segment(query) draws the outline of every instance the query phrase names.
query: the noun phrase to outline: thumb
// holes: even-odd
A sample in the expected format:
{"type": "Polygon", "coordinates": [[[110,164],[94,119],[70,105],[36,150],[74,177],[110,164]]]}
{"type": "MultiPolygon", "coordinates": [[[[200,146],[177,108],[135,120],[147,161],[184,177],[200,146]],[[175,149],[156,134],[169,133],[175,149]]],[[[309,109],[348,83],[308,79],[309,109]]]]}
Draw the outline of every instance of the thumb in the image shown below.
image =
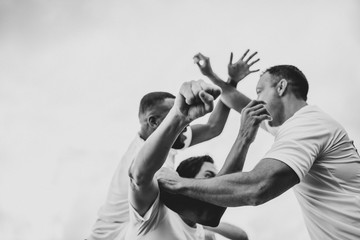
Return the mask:
{"type": "Polygon", "coordinates": [[[209,112],[213,110],[213,105],[214,97],[210,94],[204,91],[201,91],[199,94],[199,96],[201,100],[204,103],[205,109],[208,113],[209,112]]]}

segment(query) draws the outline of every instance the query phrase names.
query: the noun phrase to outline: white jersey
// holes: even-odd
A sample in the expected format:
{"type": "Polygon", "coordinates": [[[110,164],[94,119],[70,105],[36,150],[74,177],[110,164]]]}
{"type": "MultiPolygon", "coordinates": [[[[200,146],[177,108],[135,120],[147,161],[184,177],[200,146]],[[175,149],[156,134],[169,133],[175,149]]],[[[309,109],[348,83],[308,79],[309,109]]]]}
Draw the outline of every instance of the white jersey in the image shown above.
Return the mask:
{"type": "Polygon", "coordinates": [[[201,225],[197,224],[193,227],[188,226],[179,216],[179,215],[168,208],[160,201],[159,194],[156,199],[149,209],[144,215],[143,218],[129,203],[130,215],[130,220],[125,230],[118,236],[117,240],[159,240],[163,239],[176,240],[205,240],[205,233],[203,228],[201,225]]]}
{"type": "MultiPolygon", "coordinates": [[[[93,227],[92,232],[88,240],[114,240],[125,227],[129,221],[129,212],[128,189],[130,185],[130,180],[128,174],[128,170],[132,162],[136,157],[143,145],[145,141],[137,134],[131,143],[126,152],[123,156],[118,166],[112,179],[111,183],[105,203],[98,212],[98,218],[93,227]]],[[[175,162],[175,156],[178,151],[171,149],[163,166],[167,167],[174,168],[175,162]]],[[[192,134],[191,129],[189,126],[187,130],[184,134],[186,135],[185,148],[190,145],[192,134]]]]}
{"type": "Polygon", "coordinates": [[[360,158],[355,147],[342,126],[315,106],[305,106],[298,111],[274,132],[275,140],[271,148],[266,154],[264,158],[272,158],[283,162],[293,169],[300,179],[300,183],[294,186],[293,189],[302,209],[305,221],[310,237],[315,240],[322,239],[360,239],[360,158]]]}

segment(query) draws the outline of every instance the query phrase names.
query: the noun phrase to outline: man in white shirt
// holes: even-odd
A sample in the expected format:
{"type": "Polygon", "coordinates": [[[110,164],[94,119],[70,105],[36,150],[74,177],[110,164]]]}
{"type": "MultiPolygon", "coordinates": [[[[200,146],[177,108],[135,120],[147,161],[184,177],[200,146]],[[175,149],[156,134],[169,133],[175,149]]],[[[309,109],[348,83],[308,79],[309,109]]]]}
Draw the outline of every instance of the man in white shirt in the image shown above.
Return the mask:
{"type": "MultiPolygon", "coordinates": [[[[164,169],[158,177],[162,187],[167,190],[222,206],[260,205],[278,196],[289,189],[293,189],[301,207],[309,234],[312,239],[360,239],[360,157],[355,147],[342,126],[318,108],[307,104],[308,83],[303,73],[295,67],[290,65],[280,65],[269,68],[262,74],[256,88],[258,99],[264,101],[273,119],[262,126],[276,137],[273,145],[256,167],[251,172],[240,172],[204,180],[191,181],[180,177],[174,172],[164,169]]],[[[222,88],[223,92],[228,91],[233,93],[232,98],[222,100],[234,109],[241,109],[249,100],[230,85],[223,82],[205,66],[209,59],[199,54],[197,57],[205,61],[205,65],[200,66],[202,71],[207,74],[211,80],[222,88]]],[[[232,55],[229,66],[230,82],[236,85],[238,63],[232,64],[232,55]]],[[[244,59],[245,54],[240,60],[244,59]]]]}
{"type": "MultiPolygon", "coordinates": [[[[152,92],[145,95],[140,102],[139,112],[140,130],[131,143],[126,152],[123,156],[115,172],[110,186],[105,204],[100,209],[98,213],[98,218],[94,226],[89,240],[111,240],[116,238],[124,228],[129,220],[128,195],[129,180],[128,171],[131,163],[136,157],[139,151],[144,144],[145,140],[153,133],[163,120],[170,110],[174,103],[175,96],[166,92],[152,92]]],[[[229,113],[229,109],[220,100],[206,124],[195,124],[184,129],[175,142],[173,147],[169,152],[165,166],[174,168],[176,149],[182,149],[206,141],[219,135],[223,129],[229,113]]]]}
{"type": "MultiPolygon", "coordinates": [[[[178,136],[189,123],[209,112],[212,111],[213,100],[220,95],[220,88],[207,84],[200,80],[196,82],[188,82],[183,84],[172,108],[162,123],[147,139],[134,160],[129,170],[130,182],[129,198],[130,204],[130,221],[124,235],[119,239],[143,239],[154,240],[161,239],[188,240],[195,240],[204,239],[204,235],[196,222],[205,222],[217,227],[220,218],[226,209],[214,205],[195,212],[193,211],[179,215],[172,211],[164,205],[160,199],[158,184],[155,177],[155,173],[161,168],[171,147],[176,140],[178,136]]],[[[241,169],[243,165],[242,156],[245,156],[261,121],[270,118],[264,106],[261,102],[253,101],[248,105],[246,110],[250,113],[243,115],[249,118],[242,118],[242,129],[239,135],[241,140],[231,151],[222,169],[220,170],[219,175],[225,174],[241,169]]],[[[207,164],[206,168],[211,170],[207,164]]]]}

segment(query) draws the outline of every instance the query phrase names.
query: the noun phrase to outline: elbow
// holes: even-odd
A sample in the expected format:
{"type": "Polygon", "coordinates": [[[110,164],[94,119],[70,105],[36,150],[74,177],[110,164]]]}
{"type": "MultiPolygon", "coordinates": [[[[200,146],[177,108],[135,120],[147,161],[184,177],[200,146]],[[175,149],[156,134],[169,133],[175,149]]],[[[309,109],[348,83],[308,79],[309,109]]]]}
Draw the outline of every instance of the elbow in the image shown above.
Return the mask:
{"type": "Polygon", "coordinates": [[[130,178],[130,182],[132,186],[136,186],[138,187],[144,185],[146,184],[144,183],[150,182],[146,179],[145,178],[145,174],[142,174],[138,169],[138,168],[133,167],[133,164],[132,164],[129,169],[128,172],[128,177],[130,178]]]}

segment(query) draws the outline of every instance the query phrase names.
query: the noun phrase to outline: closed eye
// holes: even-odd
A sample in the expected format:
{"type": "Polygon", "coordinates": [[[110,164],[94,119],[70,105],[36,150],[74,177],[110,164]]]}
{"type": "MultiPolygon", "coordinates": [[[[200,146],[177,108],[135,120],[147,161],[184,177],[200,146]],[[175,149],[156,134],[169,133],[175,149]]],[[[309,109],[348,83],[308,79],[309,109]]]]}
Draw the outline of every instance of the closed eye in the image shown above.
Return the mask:
{"type": "Polygon", "coordinates": [[[210,171],[206,171],[206,173],[204,175],[205,178],[210,178],[215,177],[216,174],[215,173],[210,171]]]}

